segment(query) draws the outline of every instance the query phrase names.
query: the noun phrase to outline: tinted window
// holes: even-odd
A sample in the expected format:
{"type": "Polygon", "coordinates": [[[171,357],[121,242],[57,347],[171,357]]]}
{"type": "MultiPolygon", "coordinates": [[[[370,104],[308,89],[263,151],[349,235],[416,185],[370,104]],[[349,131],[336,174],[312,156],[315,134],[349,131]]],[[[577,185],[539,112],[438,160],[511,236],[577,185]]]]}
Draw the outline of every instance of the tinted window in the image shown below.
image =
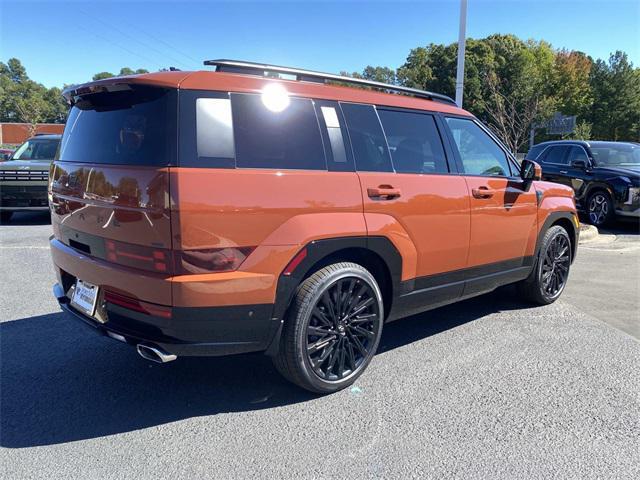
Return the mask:
{"type": "Polygon", "coordinates": [[[568,165],[568,160],[566,154],[569,147],[563,146],[553,146],[548,148],[542,159],[543,163],[559,164],[564,165],[568,165]]]}
{"type": "Polygon", "coordinates": [[[531,160],[535,160],[546,147],[545,145],[536,145],[530,149],[525,158],[531,160]]]}
{"type": "Polygon", "coordinates": [[[341,105],[343,111],[352,145],[357,170],[364,171],[380,171],[389,172],[393,170],[387,144],[377,115],[374,107],[370,105],[352,104],[345,103],[341,105]]]}
{"type": "Polygon", "coordinates": [[[155,165],[164,165],[175,163],[176,128],[176,114],[177,96],[175,91],[157,88],[129,86],[123,85],[122,90],[88,95],[79,100],[70,112],[61,144],[60,153],[60,160],[67,161],[112,164],[155,165]]]}
{"type": "Polygon", "coordinates": [[[490,136],[471,120],[449,117],[446,120],[450,129],[464,169],[464,173],[475,175],[498,176],[506,176],[511,175],[507,158],[503,151],[490,136]]]}
{"type": "Polygon", "coordinates": [[[233,159],[235,157],[233,128],[232,121],[231,104],[229,98],[197,98],[196,103],[197,156],[199,160],[233,159]]]}
{"type": "Polygon", "coordinates": [[[266,107],[260,95],[248,94],[232,94],[231,96],[235,141],[236,167],[251,168],[301,169],[326,169],[324,151],[319,127],[312,101],[308,99],[289,98],[288,106],[281,111],[273,111],[266,107]]]}
{"type": "Polygon", "coordinates": [[[378,113],[385,132],[395,171],[406,173],[444,173],[449,172],[441,140],[433,116],[425,114],[384,110],[379,110],[378,113]]]}
{"type": "Polygon", "coordinates": [[[60,140],[56,139],[31,139],[20,146],[13,155],[13,160],[50,160],[54,159],[60,140]]]}
{"type": "Polygon", "coordinates": [[[568,159],[567,163],[570,164],[575,161],[582,161],[586,164],[588,161],[588,157],[583,147],[577,146],[572,146],[569,151],[568,159]]]}

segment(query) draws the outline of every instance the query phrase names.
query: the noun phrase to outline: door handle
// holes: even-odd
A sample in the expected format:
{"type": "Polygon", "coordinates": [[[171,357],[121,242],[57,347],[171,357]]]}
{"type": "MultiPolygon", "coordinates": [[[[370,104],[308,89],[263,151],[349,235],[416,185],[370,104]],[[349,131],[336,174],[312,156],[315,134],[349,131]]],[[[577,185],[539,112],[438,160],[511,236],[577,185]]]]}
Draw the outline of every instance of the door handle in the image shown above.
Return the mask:
{"type": "Polygon", "coordinates": [[[566,174],[569,172],[565,170],[566,171],[560,170],[559,173],[562,174],[566,174]]]}
{"type": "Polygon", "coordinates": [[[368,188],[367,191],[368,196],[373,199],[374,198],[382,200],[388,200],[400,197],[401,195],[401,190],[393,187],[389,185],[381,185],[376,188],[368,188]]]}
{"type": "Polygon", "coordinates": [[[473,197],[480,199],[487,199],[493,197],[496,192],[493,190],[485,186],[480,186],[482,187],[474,188],[472,189],[472,193],[473,197]]]}

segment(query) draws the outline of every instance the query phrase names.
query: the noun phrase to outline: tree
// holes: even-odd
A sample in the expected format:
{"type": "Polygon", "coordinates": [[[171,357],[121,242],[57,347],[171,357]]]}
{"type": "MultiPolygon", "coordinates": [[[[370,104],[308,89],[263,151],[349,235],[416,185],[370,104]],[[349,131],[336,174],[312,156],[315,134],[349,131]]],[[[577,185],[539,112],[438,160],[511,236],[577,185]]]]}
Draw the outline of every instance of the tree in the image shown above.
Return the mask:
{"type": "Polygon", "coordinates": [[[600,60],[596,61],[591,71],[590,82],[594,98],[591,116],[594,138],[618,141],[623,140],[640,140],[640,69],[634,69],[625,53],[618,51],[611,55],[608,61],[600,60]]]}
{"type": "Polygon", "coordinates": [[[590,74],[593,62],[588,56],[581,52],[571,51],[563,49],[556,52],[554,64],[553,89],[555,95],[557,99],[557,107],[560,112],[566,115],[576,115],[582,119],[587,118],[591,109],[593,102],[592,88],[590,82],[590,74]]]}
{"type": "Polygon", "coordinates": [[[93,75],[92,80],[94,81],[110,78],[117,76],[110,72],[103,71],[93,75]]]}

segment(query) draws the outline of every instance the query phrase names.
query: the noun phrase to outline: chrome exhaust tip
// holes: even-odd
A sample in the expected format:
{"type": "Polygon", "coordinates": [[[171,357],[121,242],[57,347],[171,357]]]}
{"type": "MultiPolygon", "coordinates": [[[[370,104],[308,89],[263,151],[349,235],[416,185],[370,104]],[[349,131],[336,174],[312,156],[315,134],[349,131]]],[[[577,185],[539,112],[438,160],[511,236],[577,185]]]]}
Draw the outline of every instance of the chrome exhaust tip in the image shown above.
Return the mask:
{"type": "Polygon", "coordinates": [[[165,363],[173,361],[177,359],[177,356],[169,353],[157,347],[145,344],[138,344],[136,348],[139,355],[148,360],[158,363],[165,363]]]}

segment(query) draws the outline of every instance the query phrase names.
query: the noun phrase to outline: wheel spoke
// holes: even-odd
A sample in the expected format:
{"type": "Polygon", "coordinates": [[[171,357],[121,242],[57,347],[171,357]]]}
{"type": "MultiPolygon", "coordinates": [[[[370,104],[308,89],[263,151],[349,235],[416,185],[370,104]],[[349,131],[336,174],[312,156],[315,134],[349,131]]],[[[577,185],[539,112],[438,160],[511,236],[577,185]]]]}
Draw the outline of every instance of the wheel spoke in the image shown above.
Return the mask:
{"type": "Polygon", "coordinates": [[[331,338],[323,338],[308,346],[306,351],[310,354],[314,353],[320,350],[331,343],[331,342],[335,340],[335,335],[331,336],[331,338]]]}
{"type": "Polygon", "coordinates": [[[374,299],[369,297],[365,301],[360,304],[349,314],[348,318],[350,318],[357,315],[361,312],[363,311],[374,302],[374,299]]]}

